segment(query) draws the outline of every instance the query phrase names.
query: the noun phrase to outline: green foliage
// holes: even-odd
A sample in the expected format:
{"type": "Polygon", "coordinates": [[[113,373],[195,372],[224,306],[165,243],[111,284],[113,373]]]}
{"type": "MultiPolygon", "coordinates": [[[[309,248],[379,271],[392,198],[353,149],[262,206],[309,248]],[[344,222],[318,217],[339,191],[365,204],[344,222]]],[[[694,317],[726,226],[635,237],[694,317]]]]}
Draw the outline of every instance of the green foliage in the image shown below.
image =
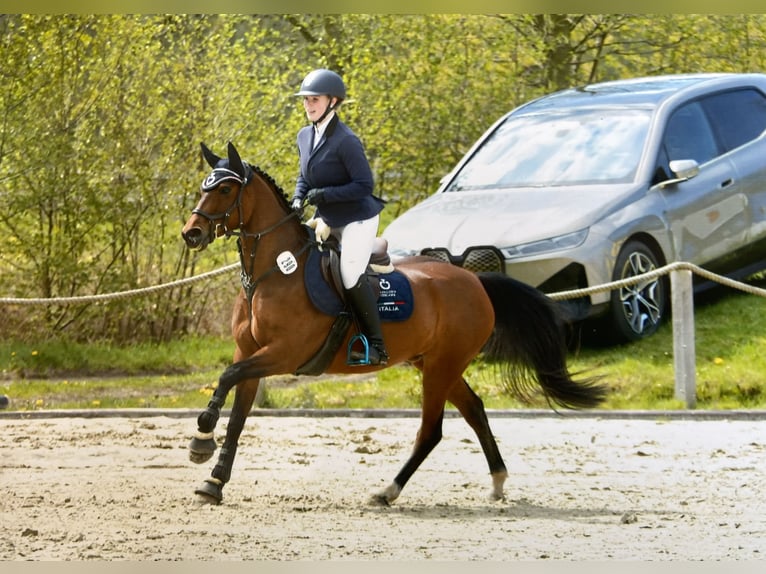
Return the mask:
{"type": "Polygon", "coordinates": [[[23,411],[61,409],[153,408],[179,408],[204,406],[211,394],[218,372],[208,371],[180,375],[166,374],[135,376],[122,376],[93,378],[77,376],[60,379],[45,379],[5,382],[0,381],[0,392],[11,397],[11,409],[23,411]]]}
{"type": "Polygon", "coordinates": [[[299,385],[291,384],[267,384],[266,398],[262,408],[330,409],[357,409],[380,408],[392,409],[415,408],[420,404],[421,393],[419,376],[413,369],[402,367],[384,371],[373,377],[352,377],[325,378],[315,381],[308,380],[299,385]]]}
{"type": "MultiPolygon", "coordinates": [[[[4,296],[46,297],[108,293],[170,282],[236,261],[232,244],[218,241],[202,254],[188,252],[179,236],[207,169],[199,154],[200,140],[221,152],[228,140],[235,142],[246,160],[266,170],[290,195],[298,167],[294,135],[306,121],[294,92],[307,71],[324,65],[343,73],[352,100],[342,107],[342,116],[362,137],[373,165],[377,192],[390,201],[382,216],[383,227],[401,211],[434,192],[441,180],[492,122],[518,104],[552,90],[593,81],[671,72],[760,70],[766,67],[766,15],[513,14],[509,15],[450,14],[94,15],[0,14],[0,55],[2,59],[0,101],[0,266],[4,296]]],[[[199,331],[214,334],[225,332],[236,276],[212,283],[192,285],[114,304],[15,308],[7,312],[4,335],[30,339],[65,336],[75,340],[160,341],[199,331]]]]}
{"type": "MultiPolygon", "coordinates": [[[[766,302],[763,298],[738,292],[730,292],[724,297],[722,291],[716,291],[712,297],[698,297],[695,310],[695,329],[696,383],[698,404],[703,408],[763,408],[766,404],[766,389],[762,376],[766,362],[766,302]]],[[[629,345],[605,349],[584,348],[574,357],[573,366],[575,370],[592,370],[604,374],[613,393],[607,406],[614,408],[655,408],[659,405],[673,406],[681,404],[674,397],[673,336],[671,324],[664,324],[654,336],[629,345]]]]}
{"type": "Polygon", "coordinates": [[[227,366],[231,361],[234,350],[234,344],[229,337],[194,337],[190,336],[162,343],[149,342],[118,345],[107,342],[79,343],[63,339],[42,341],[35,343],[20,341],[0,341],[0,378],[22,379],[48,377],[60,378],[70,376],[86,377],[143,374],[157,372],[183,372],[227,366]]]}

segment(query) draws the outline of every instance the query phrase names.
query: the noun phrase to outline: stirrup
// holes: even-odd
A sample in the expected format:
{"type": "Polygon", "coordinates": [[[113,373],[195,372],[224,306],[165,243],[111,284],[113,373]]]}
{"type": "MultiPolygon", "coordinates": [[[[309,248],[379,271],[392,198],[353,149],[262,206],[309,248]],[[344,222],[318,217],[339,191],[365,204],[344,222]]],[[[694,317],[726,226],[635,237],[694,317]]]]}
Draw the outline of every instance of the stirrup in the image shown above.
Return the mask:
{"type": "Polygon", "coordinates": [[[353,366],[370,365],[369,356],[370,345],[365,335],[360,333],[352,337],[348,343],[347,352],[347,364],[353,366]],[[353,350],[353,346],[357,341],[361,341],[364,350],[363,353],[353,350]]]}
{"type": "Polygon", "coordinates": [[[347,349],[347,365],[354,366],[381,365],[387,364],[387,353],[379,351],[375,346],[373,349],[379,356],[379,360],[375,362],[370,361],[370,344],[367,338],[363,333],[359,333],[350,339],[347,349]],[[357,341],[360,341],[363,347],[363,352],[354,350],[353,347],[357,341]]]}

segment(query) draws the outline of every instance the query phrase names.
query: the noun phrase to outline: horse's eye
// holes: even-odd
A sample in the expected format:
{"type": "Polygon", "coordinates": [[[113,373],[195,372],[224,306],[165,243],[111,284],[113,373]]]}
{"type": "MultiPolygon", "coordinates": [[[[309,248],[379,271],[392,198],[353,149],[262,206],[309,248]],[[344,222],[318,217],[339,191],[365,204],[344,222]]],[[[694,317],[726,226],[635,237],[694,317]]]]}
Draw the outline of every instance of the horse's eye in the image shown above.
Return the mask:
{"type": "Polygon", "coordinates": [[[219,191],[222,195],[226,195],[230,193],[232,189],[232,187],[227,185],[222,185],[219,187],[219,191]]]}

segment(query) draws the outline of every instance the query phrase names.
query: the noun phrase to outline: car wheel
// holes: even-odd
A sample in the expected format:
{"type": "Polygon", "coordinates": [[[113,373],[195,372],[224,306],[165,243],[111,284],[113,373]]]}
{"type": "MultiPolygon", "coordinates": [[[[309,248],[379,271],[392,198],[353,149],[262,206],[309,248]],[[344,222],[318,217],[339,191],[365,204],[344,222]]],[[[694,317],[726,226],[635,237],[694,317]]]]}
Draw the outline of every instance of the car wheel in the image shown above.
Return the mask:
{"type": "MultiPolygon", "coordinates": [[[[636,341],[654,334],[665,317],[668,297],[667,279],[662,276],[613,290],[611,294],[611,318],[614,334],[625,341],[636,341]]],[[[617,258],[613,274],[613,280],[628,279],[652,271],[659,267],[658,258],[650,248],[640,241],[629,241],[622,249],[617,258]]]]}

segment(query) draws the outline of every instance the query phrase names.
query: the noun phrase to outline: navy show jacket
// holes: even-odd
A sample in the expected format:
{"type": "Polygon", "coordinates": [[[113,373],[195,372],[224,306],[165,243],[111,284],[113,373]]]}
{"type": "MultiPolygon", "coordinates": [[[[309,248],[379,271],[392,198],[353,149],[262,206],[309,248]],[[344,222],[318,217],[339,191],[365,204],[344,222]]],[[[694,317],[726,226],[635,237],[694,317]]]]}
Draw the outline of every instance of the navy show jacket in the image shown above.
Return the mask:
{"type": "Polygon", "coordinates": [[[331,119],[318,145],[314,149],[313,142],[315,131],[313,125],[306,126],[299,131],[297,138],[300,161],[300,170],[293,198],[303,199],[310,189],[325,189],[323,203],[317,207],[317,216],[321,217],[330,227],[341,227],[353,221],[367,220],[383,210],[384,202],[373,195],[373,175],[362,144],[354,132],[334,115],[331,119]]]}

